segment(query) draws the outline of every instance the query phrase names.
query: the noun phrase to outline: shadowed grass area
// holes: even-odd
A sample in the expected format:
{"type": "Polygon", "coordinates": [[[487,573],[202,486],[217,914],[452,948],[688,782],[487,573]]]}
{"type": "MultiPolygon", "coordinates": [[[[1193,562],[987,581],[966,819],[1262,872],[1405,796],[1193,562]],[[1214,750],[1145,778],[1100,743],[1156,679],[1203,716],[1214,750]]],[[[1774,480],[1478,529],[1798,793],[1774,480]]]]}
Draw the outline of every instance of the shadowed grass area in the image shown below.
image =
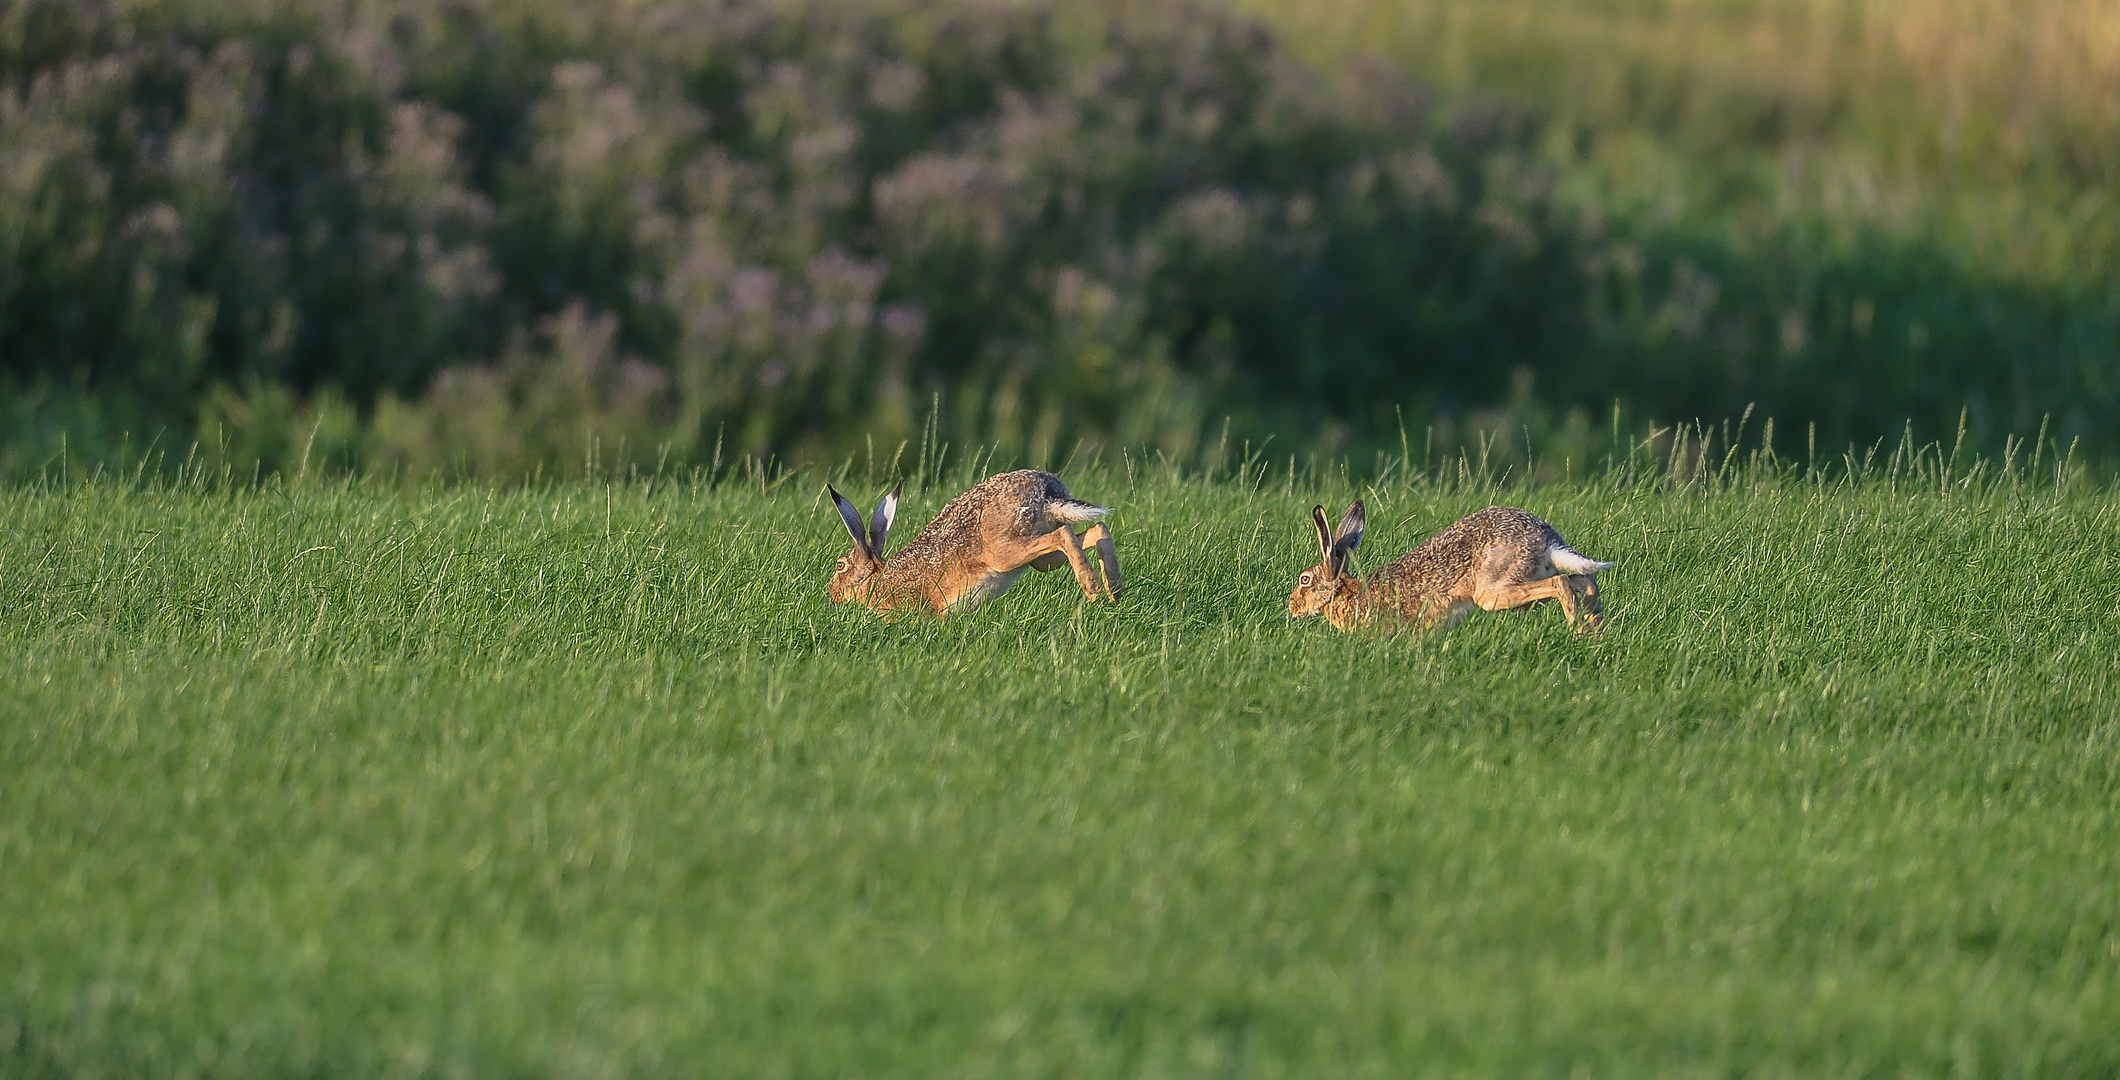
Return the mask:
{"type": "MultiPolygon", "coordinates": [[[[1944,475],[1932,464],[1828,481],[1761,468],[1681,485],[1646,468],[1528,489],[1422,473],[1369,486],[1368,567],[1490,500],[1527,506],[1616,569],[1605,576],[1608,634],[1574,639],[1551,607],[1474,619],[1439,638],[1347,636],[1281,615],[1295,572],[1312,557],[1306,509],[1353,490],[1253,471],[1214,481],[1125,468],[1071,472],[1075,494],[1112,506],[1129,595],[1118,608],[1084,604],[1067,574],[1037,575],[969,617],[884,621],[825,602],[824,579],[844,540],[816,479],[529,490],[79,485],[0,491],[0,1073],[13,1076],[990,1075],[1824,1074],[2110,1075],[2120,1064],[2120,747],[2113,703],[2120,606],[2111,491],[1944,475]]],[[[956,485],[911,486],[899,526],[909,537],[956,485]]]]}

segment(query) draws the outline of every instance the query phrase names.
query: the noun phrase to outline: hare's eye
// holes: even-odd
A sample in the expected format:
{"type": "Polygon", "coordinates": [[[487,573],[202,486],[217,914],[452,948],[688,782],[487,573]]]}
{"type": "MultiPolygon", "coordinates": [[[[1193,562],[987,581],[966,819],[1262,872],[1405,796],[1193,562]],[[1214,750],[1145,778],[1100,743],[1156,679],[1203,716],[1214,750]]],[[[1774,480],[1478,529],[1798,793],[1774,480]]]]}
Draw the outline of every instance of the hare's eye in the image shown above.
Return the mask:
{"type": "Polygon", "coordinates": [[[1305,587],[1311,586],[1314,580],[1313,573],[1306,572],[1301,575],[1300,584],[1305,587]]]}
{"type": "Polygon", "coordinates": [[[848,568],[849,564],[847,559],[843,557],[837,561],[837,570],[844,573],[848,568]]]}

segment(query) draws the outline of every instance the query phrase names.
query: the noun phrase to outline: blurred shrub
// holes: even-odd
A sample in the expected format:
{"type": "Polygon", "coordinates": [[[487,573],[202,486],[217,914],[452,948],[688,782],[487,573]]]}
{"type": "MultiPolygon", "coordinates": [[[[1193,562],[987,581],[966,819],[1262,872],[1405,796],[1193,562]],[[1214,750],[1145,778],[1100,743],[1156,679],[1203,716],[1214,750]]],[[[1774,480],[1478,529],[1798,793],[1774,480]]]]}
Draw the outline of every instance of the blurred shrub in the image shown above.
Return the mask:
{"type": "Polygon", "coordinates": [[[663,370],[617,352],[617,318],[573,303],[560,314],[540,323],[534,341],[512,341],[498,364],[453,367],[441,371],[422,400],[407,405],[386,394],[375,415],[373,437],[376,460],[407,475],[521,476],[544,470],[557,477],[590,475],[630,465],[651,464],[667,426],[669,378],[663,370]]]}
{"type": "Polygon", "coordinates": [[[285,385],[254,382],[242,394],[224,385],[207,393],[196,423],[198,442],[196,464],[208,470],[246,474],[278,472],[294,478],[351,472],[362,465],[367,438],[356,412],[335,390],[327,387],[302,402],[285,385]]]}
{"type": "MultiPolygon", "coordinates": [[[[205,0],[22,1],[0,9],[0,354],[8,385],[73,387],[139,428],[160,424],[283,469],[353,459],[406,473],[516,474],[747,452],[816,459],[915,437],[935,401],[947,436],[1043,461],[1114,442],[1188,454],[1226,414],[1243,433],[1323,432],[1326,442],[1394,437],[1400,416],[1473,414],[1532,384],[1557,407],[1598,408],[1623,395],[1651,414],[1735,413],[1750,399],[1787,421],[1824,420],[1831,439],[1945,419],[1972,393],[2009,425],[2038,410],[2111,408],[2099,360],[2079,372],[2042,351],[2057,314],[2036,295],[1965,304],[1994,294],[1917,261],[1876,282],[1866,256],[1845,263],[1850,281],[1820,280],[1801,251],[1788,284],[1709,244],[1583,223],[1558,210],[1523,112],[1485,101],[1439,110],[1413,82],[1371,63],[1319,80],[1253,23],[1201,4],[805,0],[653,5],[614,0],[274,0],[233,6],[205,0]],[[1867,382],[1842,378],[1886,334],[1910,335],[1929,327],[1867,382]]],[[[2094,350],[2113,341],[2101,307],[2077,337],[2094,350]]]]}

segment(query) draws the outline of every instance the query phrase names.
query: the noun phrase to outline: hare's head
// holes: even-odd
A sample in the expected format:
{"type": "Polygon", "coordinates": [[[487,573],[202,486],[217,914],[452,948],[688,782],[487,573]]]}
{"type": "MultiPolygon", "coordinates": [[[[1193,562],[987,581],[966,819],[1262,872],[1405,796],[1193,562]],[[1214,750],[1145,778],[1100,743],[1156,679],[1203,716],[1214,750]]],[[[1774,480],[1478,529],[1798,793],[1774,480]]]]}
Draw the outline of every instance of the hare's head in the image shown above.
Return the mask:
{"type": "Polygon", "coordinates": [[[854,541],[854,548],[838,560],[829,587],[830,598],[837,603],[866,599],[873,577],[884,568],[883,550],[902,489],[902,482],[879,502],[869,524],[865,528],[858,511],[850,502],[828,484],[828,488],[843,523],[854,541]]]}
{"type": "Polygon", "coordinates": [[[1322,561],[1304,570],[1288,599],[1290,618],[1313,616],[1321,613],[1334,598],[1352,587],[1349,568],[1352,553],[1361,540],[1365,522],[1364,504],[1357,499],[1350,506],[1335,531],[1329,527],[1324,508],[1318,505],[1313,508],[1312,518],[1321,550],[1322,561]]]}

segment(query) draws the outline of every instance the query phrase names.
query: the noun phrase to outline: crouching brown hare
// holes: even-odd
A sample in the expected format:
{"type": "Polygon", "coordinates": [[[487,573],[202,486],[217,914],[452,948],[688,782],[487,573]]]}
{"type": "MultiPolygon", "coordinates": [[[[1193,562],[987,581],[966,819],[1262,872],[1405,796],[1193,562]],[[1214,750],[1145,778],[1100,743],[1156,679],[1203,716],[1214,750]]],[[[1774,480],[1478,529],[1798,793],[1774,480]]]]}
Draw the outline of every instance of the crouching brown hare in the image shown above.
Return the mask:
{"type": "Polygon", "coordinates": [[[1303,572],[1288,599],[1289,617],[1325,616],[1336,628],[1408,625],[1425,628],[1452,625],[1475,607],[1487,611],[1513,610],[1551,599],[1558,601],[1570,625],[1580,632],[1602,630],[1603,619],[1595,575],[1615,564],[1591,559],[1568,547],[1554,527],[1525,510],[1493,506],[1463,518],[1362,580],[1350,574],[1351,555],[1363,537],[1365,510],[1357,499],[1333,530],[1321,505],[1313,508],[1312,517],[1323,559],[1303,572]]]}
{"type": "Polygon", "coordinates": [[[912,540],[886,559],[884,548],[902,490],[902,482],[883,498],[865,527],[855,505],[826,485],[855,547],[838,561],[828,589],[833,602],[859,602],[878,612],[923,609],[936,614],[973,608],[1006,592],[1027,568],[1045,572],[1070,564],[1086,597],[1117,602],[1122,586],[1113,537],[1101,520],[1110,510],[1071,498],[1061,478],[1039,470],[1019,470],[989,477],[950,501],[912,540]],[[1084,550],[1093,547],[1098,560],[1094,566],[1084,550]],[[1091,527],[1078,536],[1072,528],[1083,523],[1091,527]]]}

